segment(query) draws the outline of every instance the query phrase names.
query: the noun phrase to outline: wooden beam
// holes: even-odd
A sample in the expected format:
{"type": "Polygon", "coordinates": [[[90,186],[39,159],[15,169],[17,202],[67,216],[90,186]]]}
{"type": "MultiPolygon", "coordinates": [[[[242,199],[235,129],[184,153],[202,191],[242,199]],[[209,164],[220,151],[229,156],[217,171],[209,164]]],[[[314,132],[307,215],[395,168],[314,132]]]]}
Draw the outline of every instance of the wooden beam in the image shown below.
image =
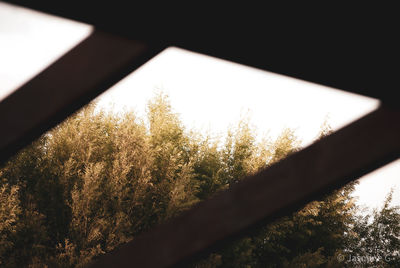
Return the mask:
{"type": "MultiPolygon", "coordinates": [[[[387,60],[393,60],[394,51],[383,47],[377,48],[368,44],[376,35],[371,35],[369,27],[365,28],[367,34],[357,42],[350,42],[351,35],[337,35],[328,27],[323,38],[320,31],[308,31],[308,27],[293,25],[289,27],[269,28],[265,39],[266,23],[234,24],[225,28],[211,20],[209,24],[196,25],[197,17],[185,22],[185,30],[180,29],[168,19],[172,15],[164,11],[168,18],[147,21],[142,10],[137,8],[135,15],[122,5],[113,5],[95,9],[90,5],[91,12],[81,8],[81,4],[69,6],[70,0],[51,6],[61,15],[67,9],[59,8],[62,4],[70,7],[69,11],[78,12],[83,20],[92,14],[93,23],[107,30],[140,40],[131,40],[97,31],[55,63],[0,103],[0,162],[56,124],[150,58],[168,44],[175,45],[257,67],[336,87],[383,98],[389,102],[396,102],[393,91],[397,84],[397,77],[387,60]],[[157,43],[159,48],[149,47],[149,43],[157,43]],[[380,52],[370,56],[371,50],[380,52]],[[143,21],[151,28],[143,27],[143,21]],[[250,28],[255,34],[248,34],[250,28]],[[187,26],[193,31],[187,32],[187,26]]],[[[400,112],[384,107],[252,177],[247,179],[215,197],[200,204],[178,217],[99,259],[94,267],[163,267],[182,263],[216,245],[221,245],[233,237],[260,224],[271,220],[296,208],[317,197],[397,158],[400,151],[400,112]]],[[[47,2],[42,8],[49,7],[47,2]]]]}
{"type": "Polygon", "coordinates": [[[121,37],[95,30],[90,36],[42,72],[5,99],[0,104],[0,164],[18,150],[64,119],[73,112],[84,105],[151,58],[161,50],[138,41],[126,39],[121,37]]]}
{"type": "MultiPolygon", "coordinates": [[[[137,2],[132,6],[130,1],[117,0],[92,3],[88,2],[64,0],[55,1],[45,0],[6,0],[9,2],[87,23],[105,31],[148,42],[179,47],[304,80],[381,99],[398,106],[399,104],[395,96],[398,86],[397,64],[398,42],[393,33],[400,31],[397,23],[389,20],[397,16],[387,16],[382,20],[371,20],[371,14],[378,12],[378,5],[370,5],[374,13],[350,11],[347,7],[335,11],[330,8],[311,6],[307,7],[303,2],[279,7],[274,5],[257,7],[252,4],[242,4],[236,6],[230,2],[228,13],[225,6],[218,10],[215,5],[210,6],[205,3],[200,3],[195,7],[182,5],[178,7],[165,3],[137,2]]],[[[362,8],[368,8],[368,4],[363,4],[362,8]]]]}
{"type": "Polygon", "coordinates": [[[187,212],[165,224],[158,227],[148,233],[142,235],[113,252],[102,257],[91,267],[167,267],[178,264],[182,264],[199,254],[216,245],[222,245],[231,238],[257,225],[271,220],[280,215],[290,212],[332,189],[339,187],[397,158],[400,152],[400,111],[382,107],[353,123],[298,152],[254,176],[247,178],[228,190],[211,199],[201,203],[187,212]]]}

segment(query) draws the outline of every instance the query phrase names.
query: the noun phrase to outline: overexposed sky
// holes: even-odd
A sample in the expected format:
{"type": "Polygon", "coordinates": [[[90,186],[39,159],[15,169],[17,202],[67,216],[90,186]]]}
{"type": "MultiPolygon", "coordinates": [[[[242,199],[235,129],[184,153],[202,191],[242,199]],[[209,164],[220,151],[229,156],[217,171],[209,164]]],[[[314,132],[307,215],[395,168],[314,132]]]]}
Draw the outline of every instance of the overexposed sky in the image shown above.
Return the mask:
{"type": "Polygon", "coordinates": [[[185,124],[190,128],[207,129],[214,133],[224,132],[230,125],[235,123],[243,116],[248,115],[253,123],[257,128],[260,135],[268,131],[273,138],[285,127],[294,128],[305,145],[314,140],[319,131],[320,127],[327,118],[333,128],[337,129],[369,112],[373,111],[380,104],[377,100],[329,88],[308,82],[248,67],[238,64],[172,47],[165,50],[132,74],[113,87],[101,96],[99,104],[104,107],[109,107],[110,101],[118,104],[112,109],[134,108],[138,111],[144,111],[147,102],[157,90],[161,90],[169,95],[173,106],[180,115],[185,124]]]}
{"type": "MultiPolygon", "coordinates": [[[[144,114],[146,103],[159,89],[169,95],[172,106],[179,115],[186,127],[209,132],[216,135],[224,133],[229,126],[233,125],[243,116],[248,116],[259,137],[266,134],[275,138],[284,127],[294,128],[304,147],[314,140],[322,124],[326,119],[335,130],[376,109],[379,104],[377,100],[256,69],[172,47],[167,49],[161,53],[99,97],[99,105],[104,108],[119,111],[126,109],[134,109],[140,114],[144,114]]],[[[90,34],[93,28],[89,25],[82,24],[5,4],[0,2],[0,100],[24,83],[90,34]]],[[[392,186],[396,185],[400,170],[400,161],[396,162],[367,175],[360,184],[355,194],[359,196],[359,203],[371,207],[379,205],[392,186]]],[[[394,196],[396,203],[400,204],[400,191],[396,190],[394,196]]]]}
{"type": "Polygon", "coordinates": [[[0,2],[0,100],[7,96],[14,90],[29,80],[54,61],[89,35],[92,30],[90,25],[79,23],[23,8],[0,2]]]}
{"type": "MultiPolygon", "coordinates": [[[[226,132],[228,127],[235,124],[243,115],[249,115],[251,122],[256,128],[259,136],[267,134],[273,138],[277,136],[283,128],[288,127],[296,130],[296,135],[303,140],[304,147],[315,139],[323,122],[327,119],[332,128],[336,130],[366,114],[376,109],[379,104],[378,100],[288,77],[256,69],[176,48],[168,48],[104,93],[97,99],[100,107],[117,111],[134,109],[137,113],[144,115],[147,102],[160,90],[169,95],[172,106],[179,114],[186,127],[210,132],[216,135],[226,132]]],[[[395,187],[399,185],[400,165],[400,159],[363,177],[354,194],[358,199],[359,204],[371,209],[379,207],[392,187],[394,187],[393,203],[400,205],[400,190],[395,187]]]]}

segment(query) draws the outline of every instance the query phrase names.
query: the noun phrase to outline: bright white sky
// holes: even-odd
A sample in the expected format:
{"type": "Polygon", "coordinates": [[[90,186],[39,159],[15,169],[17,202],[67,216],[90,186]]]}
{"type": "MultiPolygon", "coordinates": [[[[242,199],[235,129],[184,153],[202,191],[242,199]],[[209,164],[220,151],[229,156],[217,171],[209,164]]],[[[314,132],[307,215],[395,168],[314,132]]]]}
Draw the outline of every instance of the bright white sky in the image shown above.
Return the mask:
{"type": "MultiPolygon", "coordinates": [[[[296,134],[303,142],[303,146],[309,144],[317,135],[321,125],[327,118],[334,131],[376,108],[380,104],[377,100],[334,89],[221,60],[176,48],[168,48],[98,98],[99,106],[116,111],[135,109],[136,113],[143,114],[147,102],[158,89],[169,95],[173,107],[187,127],[209,132],[213,134],[222,134],[242,116],[249,116],[259,137],[266,134],[275,138],[283,128],[288,127],[296,130],[296,134]]],[[[77,23],[5,4],[0,2],[0,100],[42,70],[66,51],[90,34],[92,27],[88,25],[77,23]]],[[[395,185],[400,172],[400,161],[396,161],[364,177],[355,194],[359,197],[359,203],[372,208],[380,204],[391,187],[395,185]]],[[[395,203],[400,204],[400,191],[396,190],[394,195],[395,203]]]]}
{"type": "Polygon", "coordinates": [[[7,4],[0,2],[0,100],[33,77],[72,47],[89,35],[92,29],[91,26],[52,16],[7,4]]]}

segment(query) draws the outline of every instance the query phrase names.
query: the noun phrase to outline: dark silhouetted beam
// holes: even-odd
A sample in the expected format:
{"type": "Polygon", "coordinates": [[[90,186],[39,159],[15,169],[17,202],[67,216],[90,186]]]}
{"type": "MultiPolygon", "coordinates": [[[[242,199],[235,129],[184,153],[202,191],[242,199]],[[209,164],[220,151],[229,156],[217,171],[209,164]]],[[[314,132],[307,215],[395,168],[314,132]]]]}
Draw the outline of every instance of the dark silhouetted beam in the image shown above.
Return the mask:
{"type": "Polygon", "coordinates": [[[148,1],[134,2],[119,0],[96,2],[97,3],[66,0],[53,1],[45,0],[8,0],[9,2],[91,24],[102,30],[135,39],[167,46],[175,46],[255,67],[332,87],[378,98],[390,103],[398,105],[398,101],[394,97],[398,88],[398,70],[392,66],[398,66],[398,50],[399,44],[394,33],[399,32],[399,25],[395,20],[396,14],[382,16],[380,20],[372,19],[381,11],[376,3],[370,6],[372,12],[368,12],[368,6],[365,2],[354,11],[347,6],[338,8],[312,5],[308,8],[303,2],[287,4],[282,7],[271,5],[254,6],[254,3],[241,3],[236,7],[232,2],[220,9],[214,4],[210,5],[200,2],[196,5],[171,6],[170,2],[163,3],[148,1]]]}
{"type": "MultiPolygon", "coordinates": [[[[274,20],[273,10],[267,10],[261,14],[250,13],[252,20],[245,19],[245,11],[226,18],[218,14],[203,13],[200,17],[188,12],[163,9],[161,13],[154,13],[154,9],[129,8],[121,1],[109,2],[105,5],[68,1],[10,1],[55,14],[89,23],[108,31],[122,35],[134,41],[96,31],[87,39],[36,77],[0,103],[0,161],[4,161],[19,148],[27,144],[136,68],[161,49],[147,46],[154,43],[158,48],[173,45],[268,70],[343,89],[380,98],[388,103],[398,104],[394,92],[397,88],[398,79],[391,62],[396,63],[395,46],[380,27],[372,27],[357,20],[355,24],[329,23],[329,17],[323,13],[307,23],[297,18],[306,16],[292,8],[285,16],[274,20]],[[288,16],[295,21],[286,24],[288,16]],[[373,40],[381,40],[377,46],[373,40]]],[[[377,168],[399,156],[400,146],[399,112],[385,108],[380,109],[280,162],[266,170],[239,183],[227,191],[198,205],[191,210],[146,234],[137,237],[131,242],[102,258],[96,263],[95,267],[163,267],[185,262],[217,245],[221,245],[232,237],[290,211],[323,194],[377,168]]],[[[335,13],[335,18],[345,18],[335,13]]]]}
{"type": "Polygon", "coordinates": [[[148,233],[137,237],[131,242],[99,259],[92,267],[167,267],[178,264],[182,264],[216,245],[220,246],[229,241],[232,237],[261,224],[269,221],[280,215],[286,214],[331,190],[341,186],[399,157],[400,149],[400,112],[384,108],[379,109],[308,147],[292,155],[254,176],[247,178],[226,191],[209,200],[201,203],[189,211],[165,224],[158,227],[148,233]]]}
{"type": "Polygon", "coordinates": [[[5,160],[21,148],[61,121],[76,110],[104,91],[141,65],[157,53],[160,49],[152,48],[143,43],[98,31],[94,31],[90,36],[42,72],[5,99],[0,104],[0,163],[5,160]]]}

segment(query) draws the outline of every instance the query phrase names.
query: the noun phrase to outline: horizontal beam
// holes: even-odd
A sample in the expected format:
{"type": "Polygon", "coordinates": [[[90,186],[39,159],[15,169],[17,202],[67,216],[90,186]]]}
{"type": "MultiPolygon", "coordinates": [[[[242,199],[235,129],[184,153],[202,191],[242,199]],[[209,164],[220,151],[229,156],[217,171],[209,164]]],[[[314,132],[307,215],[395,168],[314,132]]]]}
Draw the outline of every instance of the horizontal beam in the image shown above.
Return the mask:
{"type": "MultiPolygon", "coordinates": [[[[148,19],[142,10],[127,8],[119,0],[107,6],[97,5],[88,9],[71,1],[46,2],[40,1],[11,1],[56,14],[90,23],[108,31],[121,34],[135,41],[97,31],[51,66],[0,103],[0,163],[8,157],[79,108],[161,50],[147,45],[156,43],[158,48],[173,45],[256,67],[347,90],[380,98],[388,102],[397,102],[393,94],[397,87],[397,77],[388,61],[394,60],[394,52],[386,46],[388,40],[381,38],[386,47],[375,47],[367,41],[378,37],[370,31],[370,27],[359,29],[362,37],[357,41],[337,29],[326,26],[323,32],[312,27],[315,23],[308,25],[297,23],[288,27],[283,24],[268,24],[272,21],[260,21],[245,23],[240,20],[225,20],[225,27],[203,14],[207,18],[208,24],[196,24],[197,18],[188,16],[184,21],[185,29],[178,27],[181,23],[173,24],[170,19],[175,16],[165,10],[157,20],[148,19]]],[[[258,224],[272,219],[283,213],[287,213],[327,191],[340,186],[398,157],[400,149],[399,140],[399,112],[384,108],[380,109],[256,175],[236,185],[227,191],[198,205],[191,210],[101,258],[95,267],[165,267],[184,261],[258,224]]]]}
{"type": "Polygon", "coordinates": [[[61,121],[134,70],[156,54],[160,50],[149,46],[144,43],[132,40],[95,30],[90,36],[38,75],[0,102],[0,164],[17,151],[61,121]]]}
{"type": "Polygon", "coordinates": [[[209,200],[201,203],[187,212],[165,224],[157,227],[148,233],[142,235],[113,252],[102,257],[92,267],[166,267],[182,263],[216,245],[221,245],[232,237],[283,214],[288,213],[312,200],[333,189],[341,186],[399,157],[400,149],[400,111],[381,108],[304,149],[292,155],[254,176],[247,178],[226,191],[209,200]]]}
{"type": "MultiPolygon", "coordinates": [[[[371,13],[348,11],[347,7],[335,12],[325,6],[318,10],[314,4],[308,10],[304,3],[281,7],[269,6],[256,7],[251,4],[229,5],[229,13],[225,6],[222,11],[202,3],[195,7],[183,6],[176,8],[168,3],[163,6],[158,2],[146,4],[140,2],[133,4],[128,1],[118,0],[99,2],[94,5],[90,2],[62,0],[57,1],[43,0],[7,0],[9,2],[87,23],[105,31],[144,41],[165,46],[175,46],[300,79],[381,99],[389,103],[400,104],[395,97],[398,87],[398,74],[393,66],[397,66],[398,43],[393,33],[399,31],[398,23],[387,21],[390,16],[380,20],[371,20],[371,13]]],[[[378,5],[372,5],[374,12],[378,12],[378,5]]]]}

